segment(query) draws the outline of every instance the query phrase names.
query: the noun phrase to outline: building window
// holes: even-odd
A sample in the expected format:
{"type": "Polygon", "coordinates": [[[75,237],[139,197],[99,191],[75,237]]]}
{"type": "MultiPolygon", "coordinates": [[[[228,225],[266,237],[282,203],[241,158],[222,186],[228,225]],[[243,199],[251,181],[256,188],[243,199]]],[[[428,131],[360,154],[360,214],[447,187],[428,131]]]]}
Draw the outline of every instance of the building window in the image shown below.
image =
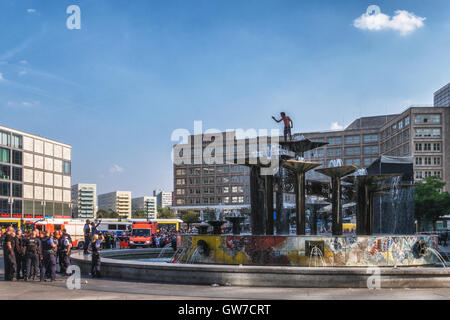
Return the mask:
{"type": "Polygon", "coordinates": [[[0,144],[6,146],[11,146],[10,135],[9,133],[2,131],[0,131],[0,144]]]}
{"type": "Polygon", "coordinates": [[[408,126],[410,122],[410,120],[409,116],[407,116],[404,121],[406,127],[407,126],[408,126]]]}
{"type": "Polygon", "coordinates": [[[10,163],[10,149],[0,148],[0,162],[9,163],[10,163]]]}
{"type": "Polygon", "coordinates": [[[424,160],[425,165],[431,165],[431,157],[425,157],[424,160]]]}
{"type": "Polygon", "coordinates": [[[24,209],[24,214],[27,215],[33,216],[34,211],[33,208],[33,201],[27,201],[25,200],[23,205],[24,209]]]}
{"type": "Polygon", "coordinates": [[[422,177],[422,171],[416,171],[415,176],[416,179],[422,179],[423,175],[422,177]]]}
{"type": "Polygon", "coordinates": [[[379,153],[379,149],[378,146],[367,146],[365,147],[364,148],[364,154],[377,154],[379,153]]]}
{"type": "Polygon", "coordinates": [[[12,170],[12,180],[17,181],[22,181],[22,168],[17,167],[13,167],[12,170]]]}
{"type": "Polygon", "coordinates": [[[21,198],[22,196],[22,185],[20,184],[13,184],[12,187],[12,196],[17,198],[21,198]]]}
{"type": "Polygon", "coordinates": [[[431,116],[432,123],[437,123],[437,124],[441,122],[441,119],[439,114],[436,114],[431,116]]]}
{"type": "Polygon", "coordinates": [[[2,165],[0,165],[0,179],[10,180],[11,176],[11,170],[10,166],[2,165]]]}
{"type": "Polygon", "coordinates": [[[440,137],[441,135],[441,129],[433,129],[432,132],[432,136],[435,137],[440,137]]]}
{"type": "Polygon", "coordinates": [[[423,135],[423,130],[421,129],[415,129],[415,137],[422,137],[423,135]]]}
{"type": "Polygon", "coordinates": [[[13,134],[12,137],[12,146],[13,148],[22,149],[22,136],[17,135],[13,134]]]}
{"type": "Polygon", "coordinates": [[[441,158],[439,157],[434,157],[433,160],[434,165],[441,165],[441,158]]]}
{"type": "Polygon", "coordinates": [[[345,161],[345,165],[351,165],[360,166],[360,160],[359,158],[356,158],[352,159],[346,159],[345,161]]]}
{"type": "Polygon", "coordinates": [[[358,147],[354,147],[352,148],[345,148],[345,155],[359,155],[360,153],[360,148],[358,147]]]}
{"type": "Polygon", "coordinates": [[[8,182],[0,182],[0,196],[10,196],[10,183],[8,182]]]}
{"type": "Polygon", "coordinates": [[[63,173],[69,175],[71,174],[71,163],[67,161],[64,161],[63,164],[63,173]]]}
{"type": "Polygon", "coordinates": [[[377,142],[378,140],[378,135],[374,134],[372,135],[364,135],[363,139],[364,143],[366,143],[377,142]]]}
{"type": "Polygon", "coordinates": [[[423,144],[424,148],[424,151],[431,151],[431,143],[425,143],[423,144]]]}
{"type": "Polygon", "coordinates": [[[331,138],[328,138],[328,143],[331,145],[338,145],[342,144],[342,138],[340,137],[335,137],[331,138]]]}
{"type": "Polygon", "coordinates": [[[13,164],[22,165],[22,152],[20,151],[13,150],[12,153],[12,162],[13,164]]]}
{"type": "Polygon", "coordinates": [[[11,213],[10,209],[10,205],[8,201],[8,199],[0,199],[0,213],[3,214],[9,214],[11,213]]]}
{"type": "Polygon", "coordinates": [[[440,151],[440,143],[434,143],[433,146],[433,150],[436,151],[440,151]]]}
{"type": "Polygon", "coordinates": [[[328,157],[341,156],[342,154],[342,149],[338,148],[340,149],[328,149],[327,152],[328,157]]]}
{"type": "Polygon", "coordinates": [[[422,165],[422,158],[420,157],[416,157],[415,160],[415,164],[418,165],[422,165]]]}
{"type": "Polygon", "coordinates": [[[176,175],[185,175],[186,174],[186,170],[184,169],[177,169],[176,171],[176,175]]]}
{"type": "Polygon", "coordinates": [[[398,124],[398,128],[399,130],[403,128],[403,121],[399,121],[398,124]]]}
{"type": "Polygon", "coordinates": [[[433,175],[439,178],[441,178],[441,171],[434,171],[434,174],[433,175]]]}
{"type": "Polygon", "coordinates": [[[176,185],[185,185],[186,181],[185,179],[176,179],[176,185]]]}
{"type": "Polygon", "coordinates": [[[360,136],[346,136],[345,139],[345,144],[356,144],[360,143],[360,136]]]}

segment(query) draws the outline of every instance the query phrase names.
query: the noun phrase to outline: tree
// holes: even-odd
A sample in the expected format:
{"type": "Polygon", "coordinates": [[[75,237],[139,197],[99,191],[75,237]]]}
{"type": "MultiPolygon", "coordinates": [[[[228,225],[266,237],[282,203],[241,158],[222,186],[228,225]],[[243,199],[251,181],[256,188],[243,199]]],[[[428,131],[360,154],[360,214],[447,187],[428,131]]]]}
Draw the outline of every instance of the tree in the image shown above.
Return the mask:
{"type": "Polygon", "coordinates": [[[181,220],[183,220],[183,222],[187,224],[188,229],[189,229],[191,224],[194,223],[198,223],[200,222],[199,217],[199,213],[193,210],[186,210],[188,211],[183,211],[180,216],[181,220]]]}
{"type": "Polygon", "coordinates": [[[414,196],[415,206],[415,216],[418,221],[427,221],[431,222],[433,226],[433,231],[435,228],[435,222],[442,216],[450,213],[450,194],[447,192],[439,192],[445,186],[445,182],[444,182],[435,176],[425,178],[425,182],[417,182],[415,186],[415,192],[414,196]]]}
{"type": "Polygon", "coordinates": [[[101,209],[97,211],[97,218],[120,218],[120,217],[117,213],[112,210],[106,211],[101,209]]]}
{"type": "Polygon", "coordinates": [[[158,218],[161,219],[172,219],[176,218],[174,212],[167,208],[162,207],[158,207],[157,209],[158,213],[158,218]]]}
{"type": "Polygon", "coordinates": [[[147,215],[145,211],[143,210],[136,210],[133,214],[133,218],[147,218],[147,215]]]}

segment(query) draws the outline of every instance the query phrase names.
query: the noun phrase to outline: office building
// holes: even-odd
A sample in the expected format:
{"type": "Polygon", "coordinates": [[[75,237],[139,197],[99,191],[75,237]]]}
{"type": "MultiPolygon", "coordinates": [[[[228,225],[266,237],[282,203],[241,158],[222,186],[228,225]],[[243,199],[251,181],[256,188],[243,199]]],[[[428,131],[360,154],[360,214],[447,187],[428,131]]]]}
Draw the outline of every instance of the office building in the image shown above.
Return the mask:
{"type": "Polygon", "coordinates": [[[450,105],[450,83],[440,89],[434,93],[434,106],[437,107],[449,107],[450,105]]]}
{"type": "Polygon", "coordinates": [[[143,211],[144,213],[145,218],[152,219],[156,219],[157,217],[157,201],[156,197],[146,196],[142,196],[144,197],[133,198],[132,201],[132,217],[134,217],[135,212],[138,211],[143,211]]]}
{"type": "Polygon", "coordinates": [[[109,193],[98,195],[98,210],[112,211],[116,212],[121,218],[131,218],[131,191],[115,191],[109,193]]]}
{"type": "Polygon", "coordinates": [[[154,195],[157,199],[157,207],[160,207],[167,208],[172,206],[172,192],[166,192],[162,190],[154,190],[153,193],[153,197],[154,195]]]}
{"type": "Polygon", "coordinates": [[[97,201],[96,184],[77,184],[72,186],[72,217],[74,218],[87,219],[96,217],[97,201]]]}
{"type": "Polygon", "coordinates": [[[52,218],[71,217],[71,146],[57,141],[20,131],[0,126],[0,218],[42,218],[47,217],[52,218]]]}

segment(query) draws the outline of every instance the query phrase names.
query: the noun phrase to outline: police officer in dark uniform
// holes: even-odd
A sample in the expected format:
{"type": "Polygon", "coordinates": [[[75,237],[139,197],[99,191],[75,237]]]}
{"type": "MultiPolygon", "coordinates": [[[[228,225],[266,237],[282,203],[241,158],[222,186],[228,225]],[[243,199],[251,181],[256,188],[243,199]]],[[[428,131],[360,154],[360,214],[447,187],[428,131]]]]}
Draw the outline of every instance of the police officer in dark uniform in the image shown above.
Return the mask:
{"type": "Polygon", "coordinates": [[[40,271],[40,281],[45,281],[47,269],[50,273],[50,280],[55,282],[56,278],[56,255],[57,245],[56,240],[52,238],[49,231],[45,231],[45,236],[42,240],[42,248],[43,260],[42,267],[40,271]]]}
{"type": "Polygon", "coordinates": [[[29,279],[35,280],[36,276],[39,276],[39,259],[40,241],[37,235],[37,231],[32,231],[31,235],[25,239],[24,243],[25,251],[25,262],[26,268],[24,274],[24,281],[27,281],[29,279]]]}
{"type": "Polygon", "coordinates": [[[23,279],[25,271],[24,252],[24,240],[22,231],[19,228],[16,233],[14,248],[14,251],[16,259],[16,277],[19,281],[19,279],[23,279]]]}
{"type": "Polygon", "coordinates": [[[4,264],[5,274],[4,279],[7,281],[16,281],[15,277],[14,279],[16,268],[16,260],[14,252],[14,247],[15,241],[13,236],[14,234],[12,227],[8,227],[5,235],[3,244],[4,256],[4,264]]]}
{"type": "Polygon", "coordinates": [[[63,275],[67,275],[67,269],[69,268],[70,264],[70,254],[72,246],[71,242],[67,233],[65,231],[60,239],[60,264],[61,268],[60,270],[63,275]]]}

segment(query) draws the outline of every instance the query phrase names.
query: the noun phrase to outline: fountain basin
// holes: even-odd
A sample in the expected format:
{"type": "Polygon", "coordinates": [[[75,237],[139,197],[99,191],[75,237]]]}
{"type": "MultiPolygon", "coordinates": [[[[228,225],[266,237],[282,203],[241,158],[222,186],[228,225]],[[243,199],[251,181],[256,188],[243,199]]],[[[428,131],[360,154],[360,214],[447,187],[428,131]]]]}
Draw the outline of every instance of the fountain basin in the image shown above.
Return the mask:
{"type": "MultiPolygon", "coordinates": [[[[127,255],[147,255],[151,250],[156,251],[161,249],[143,249],[129,250],[102,251],[102,273],[104,277],[109,278],[124,279],[145,282],[185,284],[210,285],[214,283],[221,285],[267,287],[342,288],[367,288],[367,283],[372,274],[366,268],[350,267],[343,268],[323,267],[310,267],[237,265],[160,263],[126,260],[127,255]]],[[[450,288],[450,269],[430,267],[401,267],[391,268],[380,268],[380,282],[381,288],[450,288]]],[[[82,274],[88,275],[91,267],[91,256],[80,253],[72,253],[72,263],[80,267],[82,274]]]]}
{"type": "Polygon", "coordinates": [[[174,262],[185,263],[210,264],[239,265],[262,265],[307,267],[312,265],[317,266],[317,259],[320,258],[320,266],[327,267],[369,267],[373,266],[384,267],[405,267],[434,265],[437,261],[435,255],[429,250],[419,255],[416,249],[418,242],[422,240],[428,248],[437,249],[437,240],[436,236],[397,235],[375,236],[285,236],[223,235],[219,236],[213,235],[182,235],[179,239],[178,247],[182,249],[183,254],[177,254],[174,258],[174,262]],[[321,258],[317,254],[311,255],[311,244],[319,248],[321,252],[321,258]],[[196,250],[200,243],[203,250],[196,250]],[[203,249],[207,245],[207,250],[203,249]]]}

